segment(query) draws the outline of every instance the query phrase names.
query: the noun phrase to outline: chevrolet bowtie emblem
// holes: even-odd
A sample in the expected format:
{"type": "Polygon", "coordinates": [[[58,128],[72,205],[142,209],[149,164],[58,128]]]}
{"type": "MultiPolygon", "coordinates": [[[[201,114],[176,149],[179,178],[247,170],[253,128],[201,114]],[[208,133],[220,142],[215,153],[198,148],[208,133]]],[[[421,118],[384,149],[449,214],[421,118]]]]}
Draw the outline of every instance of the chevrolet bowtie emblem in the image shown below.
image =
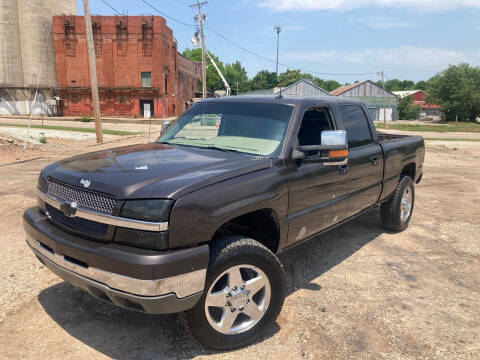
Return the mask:
{"type": "Polygon", "coordinates": [[[90,180],[85,179],[81,179],[80,181],[80,185],[81,184],[86,188],[88,188],[90,186],[91,182],[90,180]]]}
{"type": "Polygon", "coordinates": [[[64,214],[65,215],[69,217],[74,217],[76,213],[78,205],[77,202],[72,202],[66,201],[60,205],[60,209],[64,214]]]}

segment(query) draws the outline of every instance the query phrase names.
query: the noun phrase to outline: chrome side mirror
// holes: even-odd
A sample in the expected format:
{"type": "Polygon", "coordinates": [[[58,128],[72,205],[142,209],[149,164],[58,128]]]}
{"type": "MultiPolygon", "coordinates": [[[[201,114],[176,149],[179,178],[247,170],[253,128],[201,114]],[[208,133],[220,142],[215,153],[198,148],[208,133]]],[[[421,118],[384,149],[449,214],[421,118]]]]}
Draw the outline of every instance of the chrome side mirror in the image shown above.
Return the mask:
{"type": "Polygon", "coordinates": [[[170,125],[171,124],[170,121],[163,121],[161,127],[161,134],[164,134],[170,125]]]}
{"type": "Polygon", "coordinates": [[[293,154],[293,160],[301,160],[305,159],[310,161],[313,160],[317,162],[321,162],[325,165],[345,165],[348,161],[348,142],[346,130],[334,130],[330,131],[323,131],[321,134],[321,145],[297,146],[293,154]],[[320,157],[313,159],[306,159],[305,152],[315,151],[320,152],[320,157]]]}

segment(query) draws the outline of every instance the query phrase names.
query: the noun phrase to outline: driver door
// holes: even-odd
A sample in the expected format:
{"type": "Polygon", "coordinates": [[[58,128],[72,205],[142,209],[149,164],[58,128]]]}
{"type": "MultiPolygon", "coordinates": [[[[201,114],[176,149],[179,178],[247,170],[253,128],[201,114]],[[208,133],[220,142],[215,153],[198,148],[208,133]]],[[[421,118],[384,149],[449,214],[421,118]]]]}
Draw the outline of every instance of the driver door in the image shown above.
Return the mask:
{"type": "MultiPolygon", "coordinates": [[[[345,219],[348,203],[347,199],[349,180],[349,172],[343,172],[341,167],[337,165],[325,165],[320,162],[308,161],[320,156],[317,152],[306,153],[307,159],[303,161],[298,161],[290,167],[294,169],[288,174],[289,190],[289,204],[288,219],[289,223],[288,246],[307,238],[345,219]]],[[[315,108],[305,111],[298,135],[298,145],[302,146],[309,145],[321,145],[321,131],[334,130],[334,123],[329,108],[315,108]]]]}

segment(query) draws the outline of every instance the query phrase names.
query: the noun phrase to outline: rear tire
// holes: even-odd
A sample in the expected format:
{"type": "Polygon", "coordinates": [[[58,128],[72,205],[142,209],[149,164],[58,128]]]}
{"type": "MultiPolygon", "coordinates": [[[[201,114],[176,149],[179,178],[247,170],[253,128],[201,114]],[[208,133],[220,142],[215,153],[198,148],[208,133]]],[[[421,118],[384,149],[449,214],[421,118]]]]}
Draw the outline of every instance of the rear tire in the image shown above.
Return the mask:
{"type": "Polygon", "coordinates": [[[388,230],[401,231],[405,230],[408,226],[413,213],[415,198],[415,193],[414,184],[412,178],[408,176],[402,176],[394,193],[388,201],[384,202],[381,206],[381,219],[383,224],[388,230]]]}
{"type": "Polygon", "coordinates": [[[285,297],[286,287],[285,276],[282,265],[274,254],[260,243],[252,239],[235,236],[227,236],[214,241],[211,246],[210,259],[204,293],[195,307],[182,314],[184,324],[189,332],[202,344],[208,347],[223,350],[229,350],[247,345],[259,339],[275,321],[282,308],[285,297]]]}

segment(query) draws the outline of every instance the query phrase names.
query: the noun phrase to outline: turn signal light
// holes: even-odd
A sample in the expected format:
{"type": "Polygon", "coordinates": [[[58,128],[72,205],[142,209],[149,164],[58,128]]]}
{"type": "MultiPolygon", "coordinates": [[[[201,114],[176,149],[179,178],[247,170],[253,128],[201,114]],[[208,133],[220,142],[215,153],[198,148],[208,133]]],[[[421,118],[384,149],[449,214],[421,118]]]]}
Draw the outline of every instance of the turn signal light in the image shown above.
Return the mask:
{"type": "Polygon", "coordinates": [[[347,149],[345,150],[330,150],[328,154],[329,157],[332,158],[344,158],[348,157],[348,151],[347,149]]]}

